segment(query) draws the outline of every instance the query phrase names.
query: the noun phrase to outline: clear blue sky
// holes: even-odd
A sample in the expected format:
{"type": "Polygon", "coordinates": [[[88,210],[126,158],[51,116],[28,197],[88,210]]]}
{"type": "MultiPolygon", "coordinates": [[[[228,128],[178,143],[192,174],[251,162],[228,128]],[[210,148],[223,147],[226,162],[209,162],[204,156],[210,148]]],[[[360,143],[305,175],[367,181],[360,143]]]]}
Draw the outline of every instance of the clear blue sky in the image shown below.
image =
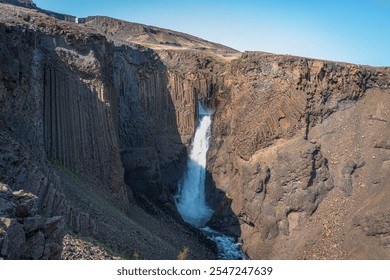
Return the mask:
{"type": "Polygon", "coordinates": [[[83,17],[91,15],[105,15],[129,21],[142,23],[188,33],[212,41],[224,44],[242,51],[248,50],[265,51],[282,54],[288,54],[378,66],[390,66],[390,0],[214,0],[200,0],[196,1],[174,0],[169,1],[165,0],[110,0],[106,1],[94,0],[33,0],[37,5],[42,8],[83,17]]]}

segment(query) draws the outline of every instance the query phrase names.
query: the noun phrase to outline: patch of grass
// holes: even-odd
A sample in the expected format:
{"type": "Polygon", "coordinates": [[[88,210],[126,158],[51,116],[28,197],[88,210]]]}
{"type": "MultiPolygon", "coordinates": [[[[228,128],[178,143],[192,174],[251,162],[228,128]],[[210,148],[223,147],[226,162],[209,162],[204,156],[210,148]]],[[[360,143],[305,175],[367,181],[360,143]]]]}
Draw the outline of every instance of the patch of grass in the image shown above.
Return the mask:
{"type": "Polygon", "coordinates": [[[279,218],[283,217],[284,211],[284,205],[283,205],[279,203],[275,206],[274,210],[275,208],[276,217],[279,218]]]}
{"type": "Polygon", "coordinates": [[[363,94],[363,95],[359,98],[358,103],[359,101],[364,104],[367,102],[367,94],[363,94]]]}
{"type": "Polygon", "coordinates": [[[261,250],[264,244],[264,242],[260,237],[258,241],[257,241],[259,245],[259,248],[261,248],[261,250]]]}
{"type": "Polygon", "coordinates": [[[141,256],[139,252],[135,250],[132,252],[131,258],[129,259],[134,260],[141,260],[141,256]]]}
{"type": "Polygon", "coordinates": [[[184,247],[180,252],[177,257],[177,260],[186,260],[188,256],[189,252],[189,248],[188,247],[184,247]]]}
{"type": "Polygon", "coordinates": [[[85,185],[85,181],[79,175],[69,168],[62,164],[60,160],[55,158],[49,158],[48,160],[58,169],[63,173],[72,179],[78,184],[83,185],[85,185]]]}

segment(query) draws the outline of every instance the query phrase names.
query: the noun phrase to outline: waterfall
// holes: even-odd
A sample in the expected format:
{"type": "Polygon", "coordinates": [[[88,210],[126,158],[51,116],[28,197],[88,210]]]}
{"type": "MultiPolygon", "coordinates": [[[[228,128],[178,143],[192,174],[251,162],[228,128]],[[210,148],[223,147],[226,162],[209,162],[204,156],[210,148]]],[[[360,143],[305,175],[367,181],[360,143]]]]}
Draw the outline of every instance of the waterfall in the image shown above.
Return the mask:
{"type": "Polygon", "coordinates": [[[207,152],[209,147],[211,120],[212,112],[204,109],[199,103],[199,111],[200,121],[195,133],[185,175],[183,179],[178,186],[178,193],[175,199],[178,210],[185,221],[198,228],[211,240],[217,245],[218,251],[218,257],[221,259],[245,259],[246,257],[236,242],[235,238],[225,235],[215,230],[205,226],[213,214],[213,210],[208,207],[205,197],[205,182],[206,174],[207,152]]]}
{"type": "Polygon", "coordinates": [[[209,143],[211,122],[211,115],[199,104],[199,111],[200,121],[194,137],[185,175],[183,179],[179,184],[178,193],[176,201],[177,207],[182,216],[183,219],[187,222],[198,228],[204,225],[210,219],[213,212],[207,205],[205,197],[205,186],[206,170],[207,152],[209,147],[209,143]]]}

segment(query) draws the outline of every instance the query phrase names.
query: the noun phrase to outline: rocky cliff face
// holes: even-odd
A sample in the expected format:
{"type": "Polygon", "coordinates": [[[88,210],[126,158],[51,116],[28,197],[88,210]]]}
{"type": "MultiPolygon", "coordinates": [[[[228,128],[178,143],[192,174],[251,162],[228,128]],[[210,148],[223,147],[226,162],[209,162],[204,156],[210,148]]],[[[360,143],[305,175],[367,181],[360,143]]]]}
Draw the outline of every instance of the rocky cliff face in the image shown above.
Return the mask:
{"type": "Polygon", "coordinates": [[[121,164],[115,131],[116,114],[108,104],[116,100],[113,90],[105,79],[110,70],[109,61],[104,57],[100,47],[104,47],[103,38],[94,38],[85,34],[69,33],[60,36],[61,30],[49,30],[53,25],[41,22],[41,30],[23,29],[16,27],[1,25],[2,42],[13,42],[9,44],[2,44],[2,80],[1,84],[2,92],[1,113],[4,126],[9,128],[17,137],[26,141],[38,155],[44,151],[47,158],[51,161],[72,170],[88,180],[102,183],[103,190],[115,197],[115,201],[124,209],[127,203],[124,186],[121,180],[123,172],[121,164]],[[74,46],[77,40],[84,40],[84,44],[74,46]],[[52,32],[50,37],[44,32],[52,32]]]}
{"type": "Polygon", "coordinates": [[[37,7],[33,2],[32,0],[1,0],[0,3],[5,3],[9,4],[23,7],[28,8],[37,8],[37,7]]]}
{"type": "MultiPolygon", "coordinates": [[[[13,191],[25,190],[37,196],[37,206],[39,214],[51,217],[60,216],[73,231],[87,235],[95,233],[95,225],[89,214],[81,210],[67,199],[63,193],[69,192],[56,168],[65,171],[78,179],[95,182],[96,191],[105,193],[123,209],[129,207],[124,184],[121,178],[123,173],[118,148],[114,145],[117,140],[115,133],[108,134],[114,130],[112,115],[99,99],[108,98],[107,89],[99,82],[94,83],[85,76],[84,84],[78,77],[77,67],[87,69],[93,61],[93,56],[80,57],[76,50],[72,50],[71,43],[65,41],[70,38],[60,36],[61,29],[53,30],[53,20],[23,9],[18,9],[15,17],[13,8],[3,6],[2,9],[11,13],[2,13],[3,21],[0,27],[1,45],[0,58],[1,62],[0,101],[1,129],[0,137],[1,147],[1,169],[0,176],[1,182],[8,184],[13,191]],[[103,157],[102,163],[94,160],[97,156],[103,157]],[[96,119],[102,120],[98,126],[96,119]],[[99,97],[96,91],[101,92],[99,97]]],[[[33,258],[54,258],[60,256],[62,245],[56,245],[61,249],[51,256],[34,254],[33,258]]],[[[18,256],[5,256],[12,258],[29,258],[33,256],[21,252],[18,256]]],[[[33,233],[25,231],[25,236],[29,236],[33,233]]],[[[59,235],[56,242],[61,242],[59,235]]]]}
{"type": "Polygon", "coordinates": [[[186,151],[196,127],[199,101],[215,111],[212,132],[212,141],[208,156],[207,197],[215,212],[210,225],[239,238],[248,257],[266,259],[320,259],[389,258],[389,177],[390,69],[377,68],[287,56],[250,52],[240,54],[229,48],[177,32],[101,17],[89,17],[80,25],[58,21],[31,10],[1,4],[0,42],[0,165],[0,182],[9,186],[2,196],[1,257],[6,258],[53,258],[58,256],[58,249],[45,250],[47,242],[58,242],[62,235],[61,229],[55,236],[45,235],[47,220],[40,220],[40,214],[63,221],[73,232],[92,236],[107,245],[128,255],[140,252],[143,258],[175,258],[183,246],[190,246],[191,258],[214,258],[213,254],[197,232],[179,222],[172,199],[185,166],[186,151]],[[23,218],[17,215],[15,198],[22,189],[38,208],[23,218]],[[14,235],[21,248],[35,248],[16,255],[6,246],[14,235]],[[26,218],[39,220],[34,234],[24,227],[26,218]],[[148,213],[135,206],[135,200],[146,209],[148,213]]]}
{"type": "MultiPolygon", "coordinates": [[[[169,103],[174,112],[169,112],[169,119],[164,118],[160,123],[173,128],[179,135],[183,144],[188,145],[195,131],[197,114],[198,100],[212,107],[216,106],[216,100],[215,96],[221,89],[222,81],[219,76],[223,71],[228,61],[239,56],[239,52],[228,47],[206,41],[196,37],[178,32],[140,24],[123,21],[107,17],[96,16],[86,18],[81,21],[86,25],[97,30],[118,44],[128,43],[133,44],[139,44],[150,47],[154,50],[161,65],[157,67],[160,71],[160,78],[152,80],[152,86],[150,95],[160,99],[159,92],[163,92],[166,99],[164,103],[169,103]],[[168,42],[181,41],[175,47],[169,46],[168,42]],[[154,87],[159,89],[156,96],[154,87]],[[156,37],[164,38],[159,41],[156,37]]],[[[155,119],[159,112],[150,110],[156,108],[148,105],[149,115],[154,115],[155,119]]],[[[156,109],[161,107],[159,100],[156,109]]],[[[151,70],[141,70],[146,73],[151,70]]],[[[155,129],[160,129],[158,124],[155,129]]]]}
{"type": "Polygon", "coordinates": [[[66,227],[64,219],[60,216],[56,216],[49,218],[45,218],[37,214],[38,210],[38,199],[34,194],[23,191],[11,192],[7,185],[0,183],[0,259],[59,259],[62,249],[62,240],[64,236],[66,227]]]}
{"type": "MultiPolygon", "coordinates": [[[[52,17],[56,18],[60,20],[71,22],[76,22],[76,17],[70,15],[58,13],[51,11],[46,10],[38,8],[36,5],[32,0],[0,0],[0,3],[3,3],[12,5],[25,8],[32,9],[36,10],[49,16],[52,17]]],[[[11,8],[15,14],[18,11],[14,8],[12,8],[14,6],[9,6],[7,9],[11,8]]],[[[28,15],[24,15],[27,17],[28,19],[28,15]]]]}
{"type": "MultiPolygon", "coordinates": [[[[160,172],[169,171],[176,164],[184,150],[176,129],[174,109],[171,105],[167,88],[167,75],[164,67],[153,52],[141,47],[117,46],[87,27],[59,21],[32,10],[2,5],[0,32],[1,41],[0,48],[1,73],[0,88],[0,144],[1,182],[7,184],[12,191],[26,190],[37,197],[37,214],[52,217],[60,217],[74,233],[88,235],[129,256],[138,251],[142,258],[175,258],[183,247],[190,246],[190,258],[214,258],[214,253],[203,244],[199,246],[199,234],[182,225],[152,205],[148,206],[151,216],[134,205],[133,189],[140,193],[151,194],[150,198],[173,208],[160,172]]],[[[29,253],[9,257],[11,253],[4,254],[5,258],[30,258],[29,253]]],[[[34,255],[34,258],[54,258],[61,255],[57,253],[50,255],[34,255]]],[[[4,227],[8,228],[12,225],[7,222],[4,227]]],[[[44,232],[45,226],[38,225],[44,232]]],[[[30,231],[23,234],[29,237],[30,231]]],[[[144,200],[143,205],[150,205],[144,200]]]]}
{"type": "Polygon", "coordinates": [[[185,156],[185,150],[177,130],[175,109],[173,105],[168,87],[168,79],[166,68],[152,51],[146,49],[143,54],[138,50],[127,48],[127,56],[118,54],[113,57],[114,73],[114,89],[117,93],[119,144],[123,165],[125,169],[125,179],[127,184],[156,201],[167,203],[167,197],[170,184],[168,178],[173,178],[169,174],[185,156]]]}
{"type": "MultiPolygon", "coordinates": [[[[319,61],[302,58],[255,53],[246,53],[238,60],[231,63],[231,72],[235,78],[225,79],[225,84],[229,93],[220,103],[215,114],[213,130],[214,141],[209,155],[212,177],[216,186],[226,192],[226,196],[212,223],[241,237],[244,241],[244,249],[252,258],[355,258],[348,249],[349,243],[341,235],[355,228],[349,215],[361,220],[360,214],[354,214],[361,206],[360,202],[352,202],[362,183],[365,187],[368,202],[376,188],[372,181],[361,174],[371,170],[373,177],[382,178],[383,186],[387,185],[385,161],[376,158],[375,142],[360,141],[368,137],[379,137],[379,142],[388,137],[388,110],[381,104],[389,104],[389,70],[338,63],[319,61]],[[312,220],[314,216],[328,215],[322,208],[334,193],[338,193],[340,200],[348,199],[350,208],[339,219],[339,224],[333,225],[332,233],[327,232],[330,226],[317,226],[312,220]],[[329,248],[319,244],[324,234],[333,236],[329,248]],[[237,224],[231,224],[226,216],[226,204],[238,219],[231,219],[237,224]],[[370,120],[371,116],[382,121],[371,121],[370,127],[365,129],[365,118],[370,120]],[[310,242],[301,237],[304,233],[310,242]]],[[[386,245],[373,248],[364,248],[359,256],[368,259],[375,250],[382,251],[375,256],[388,257],[386,245]]],[[[377,214],[380,218],[387,213],[389,204],[385,203],[377,214]]],[[[375,207],[376,201],[372,200],[367,208],[375,207]]],[[[359,240],[366,240],[366,236],[360,232],[359,240]]],[[[332,220],[316,218],[324,223],[332,220]]],[[[387,190],[382,189],[382,194],[387,196],[387,190]]],[[[383,236],[374,240],[380,243],[383,236]]]]}
{"type": "Polygon", "coordinates": [[[120,40],[124,42],[143,45],[151,48],[155,50],[164,50],[168,49],[173,50],[194,50],[211,52],[225,58],[235,57],[238,53],[238,51],[226,46],[208,41],[191,35],[175,31],[147,25],[125,21],[113,18],[102,16],[92,16],[80,19],[80,22],[96,29],[108,36],[114,39],[120,40]]]}
{"type": "Polygon", "coordinates": [[[389,104],[389,69],[377,68],[263,53],[244,53],[239,59],[233,59],[211,50],[204,52],[193,46],[167,46],[160,42],[152,41],[161,31],[147,30],[141,26],[105,18],[92,18],[85,23],[107,35],[129,42],[136,42],[154,48],[168,68],[169,87],[176,114],[177,125],[183,144],[188,145],[196,125],[197,113],[197,102],[203,102],[215,109],[211,146],[208,157],[208,200],[216,209],[211,225],[241,238],[244,251],[252,258],[389,258],[386,240],[389,234],[368,234],[359,221],[369,221],[364,211],[373,212],[379,223],[387,224],[386,214],[390,205],[381,200],[381,210],[375,207],[379,195],[388,196],[387,190],[376,187],[387,185],[387,155],[377,158],[378,149],[386,153],[388,113],[384,106],[374,103],[389,104]],[[364,247],[357,253],[358,242],[373,245],[364,247]],[[141,33],[148,40],[140,42],[139,37],[141,33]]]}
{"type": "MultiPolygon", "coordinates": [[[[167,201],[167,197],[175,193],[178,181],[184,171],[186,148],[190,142],[195,130],[197,117],[198,99],[211,106],[215,106],[215,95],[220,91],[218,73],[222,72],[225,62],[237,55],[236,51],[229,48],[205,41],[189,35],[159,28],[126,22],[106,17],[89,17],[81,21],[87,26],[97,30],[118,44],[140,43],[146,46],[153,46],[155,61],[137,69],[139,75],[132,76],[130,80],[122,78],[120,73],[127,73],[134,70],[134,66],[132,68],[118,69],[119,74],[115,79],[115,87],[121,92],[128,92],[132,94],[120,94],[119,108],[120,112],[119,116],[121,124],[119,127],[123,162],[126,170],[126,182],[145,194],[153,200],[167,201]],[[163,42],[157,41],[156,36],[164,38],[169,41],[180,39],[183,45],[177,46],[173,49],[163,42]],[[136,140],[128,138],[133,135],[135,130],[140,135],[136,140]],[[223,57],[218,62],[214,61],[214,57],[223,57]],[[130,127],[130,122],[137,127],[130,127]]],[[[136,56],[132,55],[126,60],[134,60],[136,56]]],[[[116,65],[125,65],[118,59],[116,65]]]]}

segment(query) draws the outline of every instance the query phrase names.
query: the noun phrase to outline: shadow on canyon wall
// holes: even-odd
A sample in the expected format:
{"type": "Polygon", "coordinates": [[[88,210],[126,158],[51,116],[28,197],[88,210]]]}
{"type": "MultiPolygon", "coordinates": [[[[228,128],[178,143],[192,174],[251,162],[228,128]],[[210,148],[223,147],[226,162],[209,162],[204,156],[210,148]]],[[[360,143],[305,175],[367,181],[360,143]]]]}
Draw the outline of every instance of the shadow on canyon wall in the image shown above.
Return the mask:
{"type": "Polygon", "coordinates": [[[178,181],[185,168],[186,147],[182,142],[177,125],[175,109],[168,86],[168,79],[166,67],[151,50],[147,50],[148,55],[157,59],[144,64],[142,69],[128,69],[135,66],[117,62],[124,58],[116,58],[115,69],[115,87],[118,94],[117,98],[118,106],[118,122],[119,144],[123,166],[125,171],[124,179],[129,188],[172,213],[176,212],[172,196],[176,190],[178,181]],[[133,75],[125,75],[132,71],[133,75]]]}
{"type": "Polygon", "coordinates": [[[214,213],[207,225],[213,228],[218,230],[227,235],[232,235],[237,238],[241,236],[241,232],[239,220],[236,214],[231,210],[232,199],[227,196],[225,192],[217,188],[210,172],[206,170],[206,199],[211,208],[214,210],[214,213]]]}
{"type": "MultiPolygon", "coordinates": [[[[187,147],[183,142],[183,137],[180,133],[177,115],[183,112],[178,112],[172,99],[183,92],[176,92],[169,84],[169,78],[167,66],[161,61],[158,55],[154,54],[156,58],[153,67],[148,69],[144,67],[144,71],[139,74],[137,83],[121,79],[118,85],[120,93],[118,99],[119,137],[123,165],[125,169],[125,182],[135,193],[139,203],[148,208],[150,213],[157,212],[152,210],[152,205],[148,204],[145,199],[157,204],[173,216],[179,217],[173,198],[178,192],[178,184],[185,174],[188,155],[187,147]],[[129,137],[137,134],[137,138],[129,137]]],[[[211,176],[207,171],[206,177],[207,184],[206,191],[207,200],[212,209],[220,206],[223,199],[226,216],[213,217],[214,224],[222,223],[231,225],[232,230],[238,237],[240,233],[238,220],[227,205],[231,203],[222,191],[216,188],[211,176]]],[[[195,90],[194,94],[194,107],[198,107],[197,101],[208,97],[195,90]]],[[[197,120],[198,114],[196,108],[193,118],[197,120]]],[[[202,103],[212,104],[208,99],[202,103]]]]}
{"type": "Polygon", "coordinates": [[[134,249],[143,253],[144,258],[175,258],[179,250],[188,243],[194,258],[212,258],[208,248],[199,244],[197,235],[184,227],[177,228],[172,219],[159,211],[152,218],[134,206],[133,190],[139,192],[177,218],[178,214],[172,197],[176,192],[177,182],[184,173],[187,150],[181,139],[176,119],[176,110],[172,101],[173,92],[168,88],[168,69],[151,50],[126,46],[117,47],[108,43],[102,35],[85,33],[81,30],[67,36],[61,36],[51,29],[50,37],[44,32],[37,32],[27,29],[23,34],[18,27],[0,25],[2,41],[15,44],[2,44],[1,51],[0,112],[2,127],[0,138],[2,145],[0,177],[1,182],[7,184],[12,191],[23,189],[38,196],[38,213],[48,217],[63,216],[69,230],[84,236],[92,236],[112,248],[129,256],[134,249]],[[148,236],[148,242],[144,241],[140,236],[148,236]],[[159,247],[168,249],[156,252],[159,247]]]}

